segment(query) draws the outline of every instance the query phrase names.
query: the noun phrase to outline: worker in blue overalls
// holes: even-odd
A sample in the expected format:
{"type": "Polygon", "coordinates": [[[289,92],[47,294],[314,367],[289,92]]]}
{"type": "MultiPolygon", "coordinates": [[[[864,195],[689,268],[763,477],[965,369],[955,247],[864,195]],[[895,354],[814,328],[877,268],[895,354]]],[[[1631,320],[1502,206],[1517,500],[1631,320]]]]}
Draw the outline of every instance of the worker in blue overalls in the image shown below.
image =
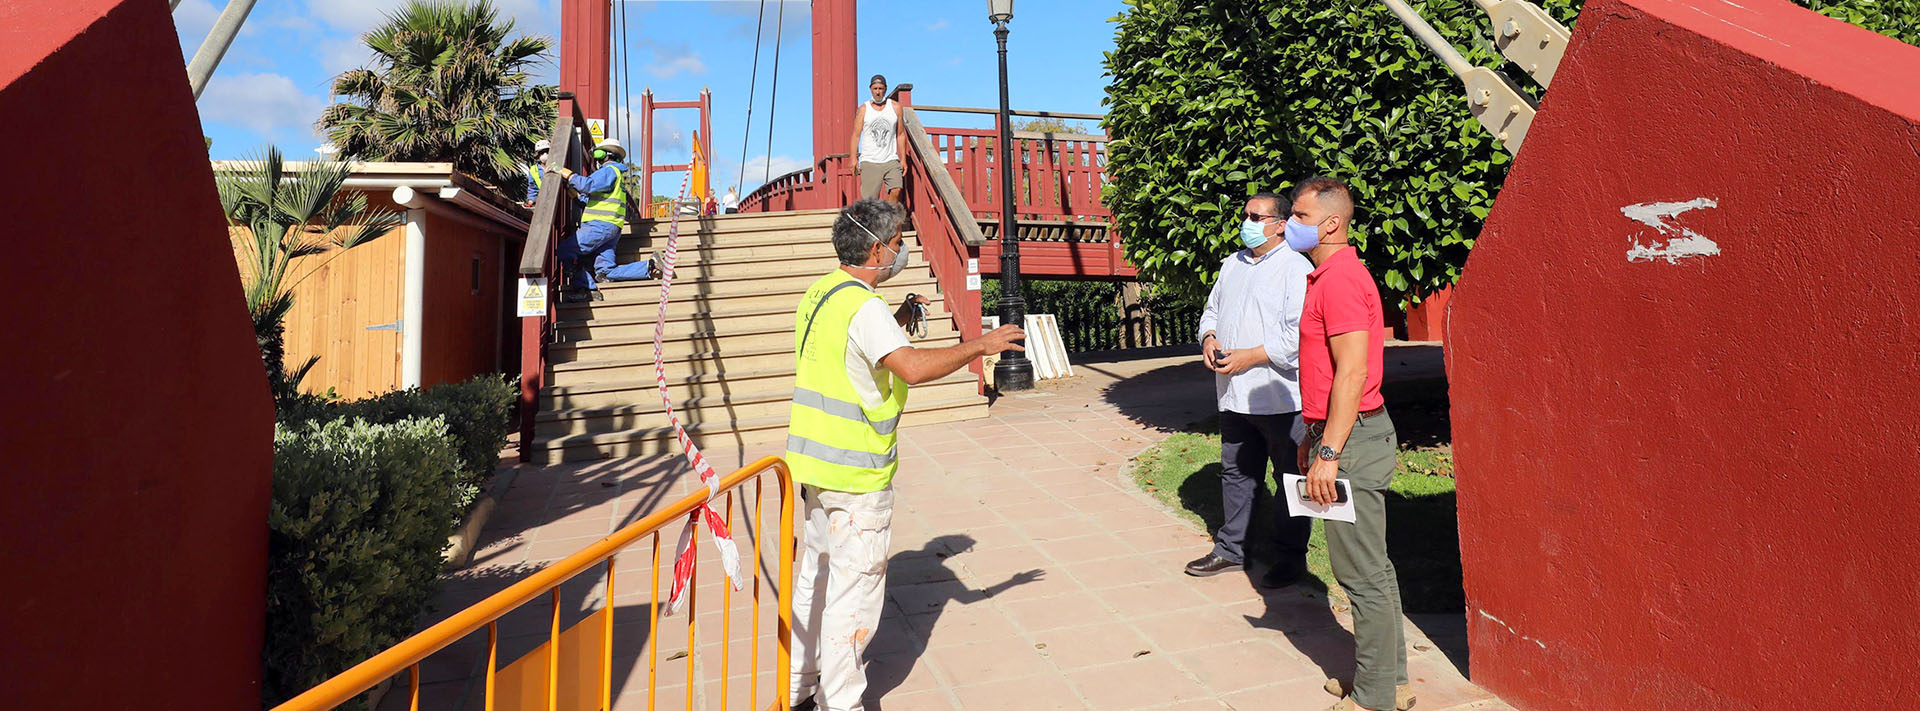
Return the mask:
{"type": "Polygon", "coordinates": [[[526,167],[526,180],[524,205],[529,208],[535,205],[543,183],[544,171],[543,167],[546,163],[550,152],[550,141],[543,139],[536,142],[534,161],[526,167]]]}
{"type": "Polygon", "coordinates": [[[625,173],[630,169],[623,162],[626,152],[617,139],[607,139],[598,144],[593,154],[601,166],[590,175],[580,175],[560,165],[554,169],[574,189],[583,205],[580,225],[569,239],[563,239],[558,249],[558,256],[569,277],[569,284],[562,296],[562,303],[602,299],[596,278],[604,280],[605,274],[616,266],[616,247],[627,224],[627,195],[625,173]]]}

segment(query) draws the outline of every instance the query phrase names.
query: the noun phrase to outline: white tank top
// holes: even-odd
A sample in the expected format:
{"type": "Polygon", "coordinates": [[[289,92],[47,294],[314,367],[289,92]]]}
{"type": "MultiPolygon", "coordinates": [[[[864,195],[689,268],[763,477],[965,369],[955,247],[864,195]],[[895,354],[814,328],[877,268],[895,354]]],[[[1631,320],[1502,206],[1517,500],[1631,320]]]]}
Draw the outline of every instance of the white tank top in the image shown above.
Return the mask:
{"type": "Polygon", "coordinates": [[[883,163],[898,160],[896,130],[898,115],[893,101],[888,100],[881,109],[874,109],[870,102],[861,102],[863,120],[858,161],[865,163],[883,163]]]}

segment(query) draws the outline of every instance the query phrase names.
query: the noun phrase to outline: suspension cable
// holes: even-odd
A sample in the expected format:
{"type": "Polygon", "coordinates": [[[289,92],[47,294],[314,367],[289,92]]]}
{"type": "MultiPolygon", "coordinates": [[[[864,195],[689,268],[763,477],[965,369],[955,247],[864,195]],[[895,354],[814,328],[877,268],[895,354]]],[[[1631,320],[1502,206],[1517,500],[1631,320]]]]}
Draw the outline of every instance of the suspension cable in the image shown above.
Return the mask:
{"type": "MultiPolygon", "coordinates": [[[[609,94],[605,130],[605,136],[612,138],[619,138],[621,105],[617,90],[621,80],[621,68],[617,49],[611,49],[609,61],[610,80],[606,90],[609,94]]],[[[610,42],[614,41],[614,33],[618,25],[617,19],[621,0],[607,0],[610,11],[610,19],[606,39],[610,42]]],[[[594,146],[586,146],[587,151],[590,155],[594,146]]],[[[591,141],[591,130],[587,137],[591,141]]]]}
{"type": "Polygon", "coordinates": [[[746,117],[746,124],[743,130],[743,138],[739,171],[735,184],[736,195],[740,185],[744,182],[744,172],[748,158],[751,130],[751,119],[756,95],[755,90],[757,82],[757,66],[764,23],[764,7],[766,0],[760,0],[760,8],[756,26],[756,32],[752,68],[750,75],[749,101],[746,117]]]}
{"type": "Polygon", "coordinates": [[[623,69],[620,76],[624,80],[621,85],[623,109],[621,113],[622,133],[626,144],[630,162],[632,152],[641,148],[633,144],[631,106],[631,88],[632,76],[630,56],[627,49],[629,42],[627,26],[627,18],[630,13],[627,0],[613,0],[620,9],[620,43],[618,49],[623,69]]]}
{"type": "Polygon", "coordinates": [[[776,38],[769,104],[767,149],[763,175],[763,184],[770,181],[770,175],[772,156],[771,146],[773,138],[774,120],[776,113],[778,81],[780,60],[781,39],[783,35],[784,25],[784,5],[786,0],[779,0],[779,9],[777,13],[776,32],[776,38]]]}

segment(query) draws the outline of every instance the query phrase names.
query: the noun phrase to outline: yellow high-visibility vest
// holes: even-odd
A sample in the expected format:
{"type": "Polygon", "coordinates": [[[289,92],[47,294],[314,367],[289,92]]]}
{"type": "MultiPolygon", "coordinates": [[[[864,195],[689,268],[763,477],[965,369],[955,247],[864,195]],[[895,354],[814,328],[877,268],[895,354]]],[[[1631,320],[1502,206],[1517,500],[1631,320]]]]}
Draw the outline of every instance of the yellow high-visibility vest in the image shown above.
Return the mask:
{"type": "Polygon", "coordinates": [[[869,300],[884,300],[880,295],[843,270],[837,269],[810,285],[796,312],[797,373],[790,420],[786,459],[795,481],[835,491],[867,493],[886,489],[897,471],[897,427],[909,393],[909,385],[889,371],[890,397],[877,408],[868,409],[853,385],[844,365],[851,323],[858,309],[869,300]]]}
{"type": "Polygon", "coordinates": [[[626,199],[627,191],[625,183],[624,166],[619,163],[610,163],[606,165],[616,171],[614,183],[608,192],[588,195],[581,222],[599,221],[608,222],[623,228],[627,224],[626,215],[626,199]]]}

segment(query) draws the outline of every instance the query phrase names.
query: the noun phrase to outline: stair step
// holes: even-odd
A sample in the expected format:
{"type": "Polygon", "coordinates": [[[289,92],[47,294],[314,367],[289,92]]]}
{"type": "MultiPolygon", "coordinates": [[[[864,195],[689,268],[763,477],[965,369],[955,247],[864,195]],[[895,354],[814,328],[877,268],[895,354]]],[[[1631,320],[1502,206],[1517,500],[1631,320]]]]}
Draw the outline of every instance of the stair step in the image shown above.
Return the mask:
{"type": "MultiPolygon", "coordinates": [[[[658,392],[649,390],[630,404],[604,407],[577,408],[542,412],[537,415],[536,436],[553,437],[632,429],[647,426],[664,426],[667,422],[666,415],[658,400],[658,392]]],[[[792,391],[790,384],[787,388],[717,395],[675,401],[676,414],[683,424],[732,421],[784,415],[790,411],[792,391]]],[[[978,381],[970,372],[962,371],[958,377],[952,376],[913,387],[914,396],[935,401],[978,394],[978,381]]]]}
{"type": "MultiPolygon", "coordinates": [[[[665,319],[669,329],[685,324],[692,324],[701,328],[711,328],[713,324],[725,323],[732,324],[772,316],[785,316],[789,326],[794,322],[798,294],[792,303],[781,305],[765,305],[715,310],[683,311],[676,313],[671,309],[665,319]]],[[[560,320],[557,325],[563,329],[586,324],[607,325],[642,324],[653,325],[657,316],[657,301],[653,310],[641,313],[608,314],[598,318],[588,317],[583,310],[563,315],[582,317],[560,320]]],[[[929,301],[929,318],[950,317],[944,310],[944,296],[937,292],[926,295],[929,301]]]]}
{"type": "MultiPolygon", "coordinates": [[[[764,213],[742,213],[704,217],[681,216],[679,223],[682,234],[706,233],[725,234],[736,232],[801,227],[830,227],[839,214],[838,208],[764,213]]],[[[673,220],[658,218],[635,220],[628,225],[627,234],[644,235],[651,233],[665,235],[673,220]]]]}
{"type": "MultiPolygon", "coordinates": [[[[752,291],[750,283],[718,293],[704,293],[684,288],[676,281],[667,310],[669,318],[703,312],[762,310],[778,308],[795,309],[810,283],[752,291]]],[[[560,320],[570,322],[599,319],[629,319],[651,317],[658,313],[658,282],[642,282],[653,289],[610,288],[603,290],[605,301],[559,304],[560,320]]],[[[937,301],[941,299],[937,281],[924,272],[911,270],[880,286],[878,291],[888,303],[896,306],[910,293],[917,293],[937,301]]],[[[968,292],[969,298],[978,299],[978,292],[968,292]]]]}
{"type": "MultiPolygon", "coordinates": [[[[547,462],[592,460],[628,456],[654,456],[679,452],[679,448],[670,425],[549,438],[536,438],[532,445],[536,459],[547,462]]],[[[706,422],[687,426],[688,433],[697,445],[704,447],[739,446],[764,454],[778,454],[784,447],[788,417],[783,414],[722,423],[706,422]]],[[[983,418],[988,414],[985,398],[974,395],[918,403],[910,401],[901,424],[906,427],[983,418]]]]}
{"type": "MultiPolygon", "coordinates": [[[[746,349],[721,353],[702,351],[669,360],[669,373],[676,370],[725,374],[733,372],[750,372],[782,367],[791,368],[795,362],[791,341],[778,346],[746,349]]],[[[547,381],[558,386],[570,386],[631,379],[652,374],[653,360],[649,349],[647,353],[592,358],[550,365],[547,381]]],[[[957,335],[950,334],[939,338],[913,339],[916,348],[939,348],[959,343],[957,335]]]]}
{"type": "MultiPolygon", "coordinates": [[[[661,344],[661,358],[670,364],[679,358],[705,351],[714,351],[727,358],[733,351],[784,347],[791,354],[794,336],[792,326],[783,324],[759,329],[731,328],[723,326],[716,331],[665,334],[661,344]]],[[[577,360],[599,357],[601,353],[630,353],[652,359],[653,341],[649,328],[646,334],[627,337],[598,338],[573,342],[557,342],[549,346],[550,363],[562,364],[577,360]]],[[[927,331],[927,338],[940,339],[956,335],[950,320],[945,323],[930,320],[927,331]]]]}
{"type": "MultiPolygon", "coordinates": [[[[790,330],[795,326],[796,314],[790,307],[736,312],[724,317],[691,315],[668,318],[664,338],[669,340],[676,334],[691,335],[740,332],[784,328],[790,330]]],[[[607,339],[643,339],[650,342],[657,322],[654,317],[633,317],[560,322],[559,326],[560,342],[575,343],[607,339]]],[[[943,319],[950,320],[952,315],[938,310],[938,301],[930,307],[927,317],[929,327],[943,319]]]]}

